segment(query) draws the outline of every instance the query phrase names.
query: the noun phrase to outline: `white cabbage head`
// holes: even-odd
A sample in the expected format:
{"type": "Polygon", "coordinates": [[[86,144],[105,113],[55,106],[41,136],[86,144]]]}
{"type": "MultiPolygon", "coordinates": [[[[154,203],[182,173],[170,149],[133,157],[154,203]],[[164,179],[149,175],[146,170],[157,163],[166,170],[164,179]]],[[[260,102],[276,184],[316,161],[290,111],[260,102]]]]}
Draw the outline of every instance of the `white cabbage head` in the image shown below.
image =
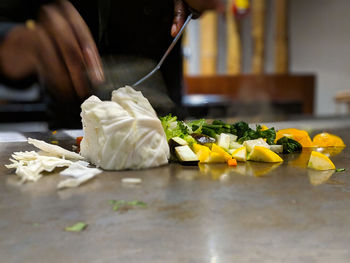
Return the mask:
{"type": "Polygon", "coordinates": [[[81,115],[83,124],[84,136],[80,146],[81,150],[80,154],[93,164],[106,170],[142,169],[159,166],[167,163],[169,155],[169,148],[166,137],[160,121],[151,105],[141,92],[135,90],[128,86],[113,91],[111,101],[102,101],[94,95],[89,98],[81,105],[82,111],[81,115]]]}

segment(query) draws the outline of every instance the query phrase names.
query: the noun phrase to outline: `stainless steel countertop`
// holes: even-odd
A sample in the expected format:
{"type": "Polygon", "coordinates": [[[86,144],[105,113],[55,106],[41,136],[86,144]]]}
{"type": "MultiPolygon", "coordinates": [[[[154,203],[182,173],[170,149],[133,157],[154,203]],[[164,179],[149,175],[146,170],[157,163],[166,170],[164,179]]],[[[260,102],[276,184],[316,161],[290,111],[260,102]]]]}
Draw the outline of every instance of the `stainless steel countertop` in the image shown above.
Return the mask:
{"type": "MultiPolygon", "coordinates": [[[[305,168],[309,153],[285,156],[285,162],[281,165],[249,162],[239,164],[237,168],[229,168],[225,165],[207,165],[199,167],[184,167],[177,164],[141,171],[106,172],[77,189],[56,190],[56,185],[61,178],[56,174],[46,176],[37,182],[18,185],[17,177],[4,167],[13,151],[33,150],[32,146],[24,142],[0,142],[0,248],[1,262],[161,262],[208,262],[212,263],[233,262],[349,262],[350,254],[350,149],[346,148],[332,159],[338,168],[347,168],[346,172],[336,173],[323,184],[315,185],[323,174],[316,174],[305,168]],[[146,201],[149,207],[114,212],[108,200],[146,201]],[[78,221],[85,221],[88,225],[87,229],[79,233],[64,232],[64,228],[78,221]],[[139,186],[122,185],[121,179],[125,177],[143,178],[139,186]]],[[[335,133],[341,136],[350,146],[350,136],[347,129],[335,129],[335,133]]],[[[73,140],[61,139],[60,143],[70,150],[73,140]]]]}

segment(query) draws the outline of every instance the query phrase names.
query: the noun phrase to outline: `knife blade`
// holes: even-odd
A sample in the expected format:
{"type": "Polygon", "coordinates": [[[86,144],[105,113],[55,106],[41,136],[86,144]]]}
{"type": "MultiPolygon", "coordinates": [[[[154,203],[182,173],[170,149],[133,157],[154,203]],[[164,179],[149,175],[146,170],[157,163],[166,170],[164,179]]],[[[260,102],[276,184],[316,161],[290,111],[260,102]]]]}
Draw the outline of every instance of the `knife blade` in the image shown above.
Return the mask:
{"type": "Polygon", "coordinates": [[[153,74],[159,70],[164,61],[167,57],[173,48],[176,44],[182,34],[188,23],[189,23],[193,16],[193,13],[190,13],[187,18],[177,35],[175,37],[163,56],[160,60],[159,62],[154,69],[145,76],[133,84],[132,87],[135,87],[146,80],[146,79],[150,78],[153,74]]]}

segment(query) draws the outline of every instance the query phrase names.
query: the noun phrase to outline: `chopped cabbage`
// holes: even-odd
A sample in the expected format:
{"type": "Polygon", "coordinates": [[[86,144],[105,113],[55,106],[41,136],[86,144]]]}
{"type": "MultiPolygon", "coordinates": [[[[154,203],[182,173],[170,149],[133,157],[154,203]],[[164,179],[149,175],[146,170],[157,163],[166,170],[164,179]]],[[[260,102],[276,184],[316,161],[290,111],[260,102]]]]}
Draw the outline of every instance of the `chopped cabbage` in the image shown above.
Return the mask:
{"type": "Polygon", "coordinates": [[[165,134],[160,121],[151,105],[141,92],[135,90],[127,86],[112,92],[112,101],[102,101],[95,96],[88,98],[82,105],[82,117],[84,136],[80,146],[82,151],[79,153],[89,161],[97,166],[107,170],[139,169],[159,166],[167,163],[169,156],[169,148],[165,134]]]}
{"type": "Polygon", "coordinates": [[[29,138],[28,139],[28,143],[33,145],[43,151],[49,153],[58,157],[62,157],[68,159],[83,159],[83,157],[76,153],[71,151],[69,151],[57,145],[50,144],[40,140],[29,138]]]}
{"type": "Polygon", "coordinates": [[[61,174],[59,175],[73,177],[62,181],[58,184],[57,188],[60,189],[68,187],[76,187],[85,182],[93,178],[97,175],[103,172],[102,171],[102,170],[95,168],[91,168],[87,167],[85,162],[81,163],[83,162],[78,161],[73,163],[66,169],[59,173],[61,174]]]}
{"type": "Polygon", "coordinates": [[[16,169],[15,173],[21,178],[21,182],[23,183],[27,181],[35,181],[39,180],[42,176],[44,171],[48,172],[52,172],[56,167],[66,167],[71,165],[72,163],[71,161],[51,156],[47,156],[38,154],[37,152],[32,151],[30,152],[16,152],[12,154],[12,159],[9,160],[13,163],[5,166],[10,169],[14,168],[16,169]]]}

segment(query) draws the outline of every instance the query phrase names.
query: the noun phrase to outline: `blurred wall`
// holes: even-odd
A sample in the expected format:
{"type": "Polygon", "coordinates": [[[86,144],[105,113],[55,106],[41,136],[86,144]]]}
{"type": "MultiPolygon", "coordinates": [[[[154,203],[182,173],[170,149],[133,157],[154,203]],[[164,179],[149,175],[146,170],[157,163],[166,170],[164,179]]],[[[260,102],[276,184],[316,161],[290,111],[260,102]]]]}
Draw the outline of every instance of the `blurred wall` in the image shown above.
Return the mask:
{"type": "MultiPolygon", "coordinates": [[[[290,72],[296,74],[315,74],[317,81],[316,86],[315,113],[320,116],[346,112],[345,105],[336,105],[334,97],[338,90],[350,90],[350,0],[289,0],[289,30],[290,72]]],[[[274,29],[275,25],[274,12],[274,0],[266,0],[266,29],[265,52],[265,73],[274,73],[274,29]]],[[[253,45],[251,37],[251,17],[249,16],[241,21],[241,28],[243,53],[242,60],[243,65],[242,70],[244,74],[251,74],[252,51],[253,45]]],[[[192,21],[189,27],[190,34],[192,38],[190,52],[191,56],[189,74],[194,75],[200,74],[199,69],[199,51],[200,47],[198,34],[200,33],[199,27],[197,21],[192,21]]],[[[217,70],[218,74],[225,74],[226,70],[226,55],[224,43],[226,41],[225,30],[225,22],[220,21],[225,18],[219,17],[218,44],[219,49],[218,53],[217,70]]]]}
{"type": "Polygon", "coordinates": [[[289,18],[290,24],[290,68],[292,73],[309,72],[315,72],[317,75],[317,84],[316,105],[315,112],[319,115],[327,115],[345,111],[345,107],[337,107],[333,99],[337,91],[342,90],[350,89],[350,0],[290,0],[289,18]]]}

